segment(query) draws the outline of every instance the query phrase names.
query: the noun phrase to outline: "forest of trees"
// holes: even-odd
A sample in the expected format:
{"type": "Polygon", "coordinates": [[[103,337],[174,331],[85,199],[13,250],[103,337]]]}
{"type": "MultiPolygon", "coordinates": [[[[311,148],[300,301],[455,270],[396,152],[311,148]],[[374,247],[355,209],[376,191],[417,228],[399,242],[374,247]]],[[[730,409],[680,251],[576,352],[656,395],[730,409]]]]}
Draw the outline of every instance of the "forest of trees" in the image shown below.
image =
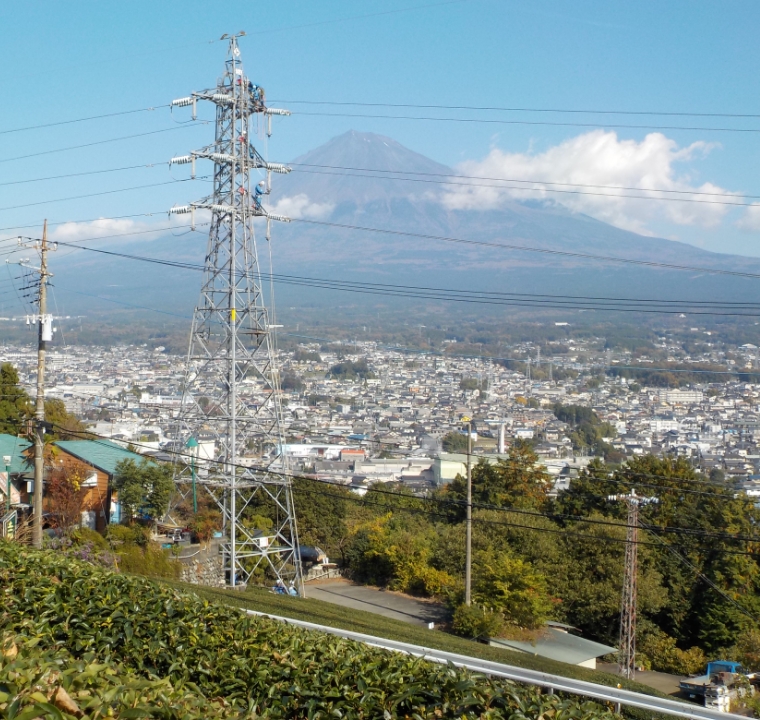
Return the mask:
{"type": "MultiPolygon", "coordinates": [[[[639,494],[659,497],[659,503],[643,507],[639,557],[639,662],[656,669],[682,673],[699,671],[709,657],[733,657],[760,668],[760,573],[757,529],[760,513],[751,501],[697,474],[686,462],[648,456],[632,459],[611,474],[610,468],[597,460],[555,500],[548,496],[552,484],[528,444],[516,443],[507,458],[493,465],[481,462],[473,467],[473,607],[463,606],[465,550],[464,502],[466,485],[461,477],[428,498],[415,498],[401,486],[376,486],[361,499],[341,487],[323,485],[308,479],[295,480],[295,499],[302,545],[317,544],[343,565],[357,581],[444,600],[453,610],[453,630],[469,636],[529,634],[549,619],[568,623],[582,630],[585,637],[617,646],[626,530],[626,507],[607,500],[608,495],[636,489],[639,494]]],[[[267,509],[259,506],[250,511],[266,516],[267,509]]]]}
{"type": "Polygon", "coordinates": [[[557,403],[551,408],[557,419],[570,425],[568,436],[571,441],[575,450],[585,449],[596,455],[607,458],[614,449],[606,442],[604,438],[613,438],[616,434],[615,428],[608,423],[604,423],[591,408],[577,405],[564,405],[557,403]]]}

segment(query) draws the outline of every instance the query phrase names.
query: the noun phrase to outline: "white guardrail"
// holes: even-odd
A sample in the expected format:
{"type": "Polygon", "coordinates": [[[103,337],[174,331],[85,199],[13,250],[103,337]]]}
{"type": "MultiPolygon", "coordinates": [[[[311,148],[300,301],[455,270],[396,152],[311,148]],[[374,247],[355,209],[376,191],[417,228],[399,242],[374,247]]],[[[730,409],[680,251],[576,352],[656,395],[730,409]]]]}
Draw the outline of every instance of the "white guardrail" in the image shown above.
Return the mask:
{"type": "Polygon", "coordinates": [[[744,716],[721,712],[684,702],[651,696],[632,691],[564,677],[425,647],[284,617],[250,610],[245,610],[247,614],[266,617],[308,629],[327,633],[383,649],[418,656],[430,661],[444,664],[448,663],[474,672],[550,689],[554,691],[580,695],[598,700],[683,718],[692,718],[696,720],[737,720],[744,716]]]}

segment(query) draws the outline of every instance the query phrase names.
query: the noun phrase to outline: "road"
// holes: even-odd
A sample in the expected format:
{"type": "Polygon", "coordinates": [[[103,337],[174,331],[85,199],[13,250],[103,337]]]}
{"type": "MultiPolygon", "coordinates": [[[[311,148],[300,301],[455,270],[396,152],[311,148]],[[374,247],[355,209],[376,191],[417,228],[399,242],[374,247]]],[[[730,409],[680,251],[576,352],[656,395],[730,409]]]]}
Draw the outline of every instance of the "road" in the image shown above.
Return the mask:
{"type": "Polygon", "coordinates": [[[397,593],[354,584],[344,580],[332,580],[309,584],[305,588],[307,597],[324,601],[350,608],[374,613],[386,617],[417,625],[426,626],[431,622],[438,624],[447,619],[448,613],[445,607],[439,604],[420,601],[397,593]]]}
{"type": "Polygon", "coordinates": [[[620,688],[615,688],[522,668],[387,639],[250,610],[245,610],[250,615],[264,616],[311,630],[327,633],[383,649],[419,656],[433,662],[448,663],[478,673],[595,699],[673,716],[698,720],[747,720],[741,716],[729,713],[723,713],[703,707],[674,700],[649,696],[620,688]]]}
{"type": "MultiPolygon", "coordinates": [[[[663,693],[679,697],[681,693],[679,685],[680,681],[686,679],[684,676],[676,675],[653,671],[637,671],[635,677],[636,681],[653,688],[663,693]]],[[[619,669],[616,664],[606,663],[598,663],[597,669],[614,675],[619,673],[619,669]]]]}

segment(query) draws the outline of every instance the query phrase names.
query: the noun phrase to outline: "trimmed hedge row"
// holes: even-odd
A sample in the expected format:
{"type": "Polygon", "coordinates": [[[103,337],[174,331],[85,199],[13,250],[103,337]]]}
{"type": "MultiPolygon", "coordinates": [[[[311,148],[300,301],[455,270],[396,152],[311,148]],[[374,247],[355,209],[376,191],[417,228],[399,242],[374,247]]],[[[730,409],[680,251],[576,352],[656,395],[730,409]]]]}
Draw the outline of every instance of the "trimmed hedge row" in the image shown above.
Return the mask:
{"type": "Polygon", "coordinates": [[[129,672],[116,663],[97,663],[94,653],[86,653],[79,660],[63,649],[43,650],[35,639],[7,636],[0,651],[0,714],[9,720],[31,720],[35,718],[54,718],[60,720],[87,718],[157,718],[163,720],[202,720],[206,718],[240,718],[239,710],[220,698],[210,700],[189,685],[182,689],[175,689],[168,679],[146,679],[129,672]]]}
{"type": "Polygon", "coordinates": [[[18,649],[0,659],[0,712],[20,720],[36,717],[66,717],[53,702],[58,687],[89,690],[79,710],[87,717],[142,717],[152,713],[160,717],[180,718],[242,716],[325,718],[552,718],[556,720],[612,720],[615,714],[597,703],[563,699],[503,681],[495,681],[405,655],[387,652],[325,634],[307,631],[264,618],[243,616],[237,611],[137,578],[121,575],[65,558],[53,552],[38,552],[0,541],[0,640],[18,649]],[[89,678],[97,678],[98,684],[88,686],[89,678]]]}

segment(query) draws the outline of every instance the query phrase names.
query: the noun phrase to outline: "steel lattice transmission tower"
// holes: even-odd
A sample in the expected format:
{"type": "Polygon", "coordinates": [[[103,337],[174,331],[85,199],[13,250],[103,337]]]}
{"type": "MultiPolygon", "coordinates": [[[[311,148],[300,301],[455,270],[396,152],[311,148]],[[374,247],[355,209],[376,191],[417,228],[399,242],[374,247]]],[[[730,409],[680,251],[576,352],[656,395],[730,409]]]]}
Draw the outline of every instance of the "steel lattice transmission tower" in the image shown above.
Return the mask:
{"type": "Polygon", "coordinates": [[[621,613],[619,643],[619,673],[629,679],[633,679],[635,672],[636,633],[637,611],[637,586],[638,566],[637,557],[639,522],[639,509],[641,505],[657,502],[657,498],[646,498],[638,496],[633,489],[629,495],[609,495],[607,500],[624,502],[628,508],[627,527],[627,537],[625,555],[625,564],[621,603],[621,613]]]}
{"type": "Polygon", "coordinates": [[[268,240],[271,220],[289,221],[267,211],[260,200],[269,193],[271,172],[288,173],[291,168],[267,162],[252,144],[257,121],[266,122],[271,135],[271,115],[289,115],[288,111],[266,108],[264,90],[249,80],[243,70],[236,35],[230,39],[225,71],[215,87],[172,102],[173,107],[192,106],[194,119],[197,101],[204,100],[216,105],[216,131],[214,144],[171,161],[175,164],[191,164],[194,176],[196,159],[213,161],[213,194],[189,205],[171,208],[171,214],[191,214],[191,226],[195,227],[196,211],[210,214],[210,230],[200,299],[194,313],[176,441],[185,449],[178,451],[175,478],[179,497],[187,499],[203,488],[213,497],[222,513],[224,526],[223,552],[228,585],[246,585],[251,578],[292,581],[302,590],[300,559],[290,473],[282,449],[282,419],[272,323],[264,301],[254,227],[256,217],[265,220],[268,240]],[[275,517],[274,527],[264,533],[246,521],[246,511],[260,502],[267,504],[275,517]],[[259,449],[256,458],[248,457],[253,449],[259,449]]]}

